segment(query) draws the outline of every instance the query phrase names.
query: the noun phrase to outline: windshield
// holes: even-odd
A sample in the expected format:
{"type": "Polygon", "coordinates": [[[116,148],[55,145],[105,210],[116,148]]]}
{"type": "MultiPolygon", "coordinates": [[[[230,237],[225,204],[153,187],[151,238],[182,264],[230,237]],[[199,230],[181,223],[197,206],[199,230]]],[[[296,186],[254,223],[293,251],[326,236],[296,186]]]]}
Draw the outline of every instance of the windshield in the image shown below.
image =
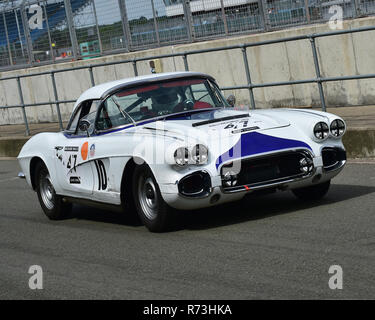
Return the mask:
{"type": "Polygon", "coordinates": [[[216,85],[215,85],[207,79],[195,79],[184,79],[147,85],[136,88],[126,89],[110,97],[105,101],[98,120],[98,130],[104,130],[123,125],[157,117],[167,116],[177,113],[197,110],[202,109],[209,109],[228,106],[227,104],[216,85]]]}

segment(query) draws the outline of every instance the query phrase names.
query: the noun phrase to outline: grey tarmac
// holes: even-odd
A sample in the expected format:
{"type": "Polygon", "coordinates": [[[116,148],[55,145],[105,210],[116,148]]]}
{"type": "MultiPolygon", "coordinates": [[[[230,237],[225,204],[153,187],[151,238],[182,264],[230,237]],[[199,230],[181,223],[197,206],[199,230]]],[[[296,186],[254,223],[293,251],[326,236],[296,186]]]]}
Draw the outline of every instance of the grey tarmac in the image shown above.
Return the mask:
{"type": "Polygon", "coordinates": [[[16,177],[20,169],[16,160],[0,161],[0,299],[286,299],[307,299],[311,298],[332,299],[375,299],[375,163],[358,161],[348,164],[340,175],[334,179],[327,197],[318,203],[304,203],[299,201],[288,191],[259,197],[249,196],[239,202],[186,213],[179,229],[173,232],[158,234],[149,233],[144,226],[126,224],[119,214],[76,205],[72,217],[62,221],[49,221],[44,215],[38,203],[36,194],[28,188],[25,181],[16,177]],[[29,277],[28,270],[31,265],[40,265],[43,270],[43,290],[31,290],[28,285],[29,277]],[[343,270],[343,290],[331,290],[328,285],[330,275],[328,271],[331,265],[340,265],[343,270]]]}

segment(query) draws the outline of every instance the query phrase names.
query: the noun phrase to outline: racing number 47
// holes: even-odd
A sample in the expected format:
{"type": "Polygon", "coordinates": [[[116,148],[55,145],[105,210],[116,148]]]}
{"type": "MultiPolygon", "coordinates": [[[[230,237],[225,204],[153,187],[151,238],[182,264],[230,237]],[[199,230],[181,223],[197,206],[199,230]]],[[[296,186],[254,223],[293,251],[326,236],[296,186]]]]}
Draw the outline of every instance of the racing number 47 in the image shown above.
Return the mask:
{"type": "Polygon", "coordinates": [[[76,173],[76,171],[77,155],[70,155],[69,158],[67,165],[67,168],[70,169],[72,168],[72,158],[74,162],[73,164],[73,168],[76,173]]]}

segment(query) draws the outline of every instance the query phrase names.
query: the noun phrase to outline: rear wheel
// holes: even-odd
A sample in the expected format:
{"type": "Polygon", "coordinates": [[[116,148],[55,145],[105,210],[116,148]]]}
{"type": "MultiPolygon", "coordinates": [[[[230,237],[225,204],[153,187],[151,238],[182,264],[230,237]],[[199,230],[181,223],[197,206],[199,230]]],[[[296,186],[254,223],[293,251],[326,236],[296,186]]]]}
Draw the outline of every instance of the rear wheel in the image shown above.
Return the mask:
{"type": "Polygon", "coordinates": [[[175,213],[173,209],[166,204],[161,195],[159,187],[153,174],[147,165],[143,165],[141,166],[137,166],[134,171],[133,182],[133,193],[137,212],[144,225],[152,232],[161,232],[170,230],[174,224],[175,220],[175,213]]]}
{"type": "Polygon", "coordinates": [[[40,204],[44,212],[49,219],[54,220],[58,220],[66,218],[71,212],[72,206],[70,203],[64,203],[62,197],[56,194],[55,190],[52,184],[49,172],[44,163],[40,162],[37,165],[35,172],[36,190],[40,204]]]}
{"type": "Polygon", "coordinates": [[[300,199],[305,201],[318,200],[324,197],[327,193],[329,189],[330,185],[330,180],[326,181],[326,182],[319,184],[307,187],[294,189],[292,191],[296,197],[300,199]]]}

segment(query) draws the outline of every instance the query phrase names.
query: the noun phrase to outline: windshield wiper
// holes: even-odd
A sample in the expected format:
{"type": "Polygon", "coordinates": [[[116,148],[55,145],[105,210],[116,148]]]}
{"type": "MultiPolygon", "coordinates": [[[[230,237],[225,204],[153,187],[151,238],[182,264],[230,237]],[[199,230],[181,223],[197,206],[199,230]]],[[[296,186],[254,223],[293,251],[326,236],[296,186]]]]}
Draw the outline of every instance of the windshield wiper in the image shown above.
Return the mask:
{"type": "Polygon", "coordinates": [[[189,110],[185,110],[180,112],[168,114],[163,117],[163,119],[164,119],[177,116],[185,115],[185,114],[187,115],[204,112],[221,109],[223,107],[212,107],[208,108],[196,109],[189,110]]]}
{"type": "Polygon", "coordinates": [[[127,116],[132,122],[135,127],[136,125],[136,124],[134,120],[132,118],[126,111],[121,109],[121,107],[116,100],[113,97],[111,98],[113,102],[114,102],[117,107],[119,111],[126,120],[127,116]]]}
{"type": "Polygon", "coordinates": [[[248,114],[242,114],[238,115],[230,116],[219,118],[212,119],[199,122],[193,123],[192,126],[194,127],[209,124],[213,123],[218,122],[235,119],[241,118],[250,117],[250,114],[246,113],[248,114]]]}

